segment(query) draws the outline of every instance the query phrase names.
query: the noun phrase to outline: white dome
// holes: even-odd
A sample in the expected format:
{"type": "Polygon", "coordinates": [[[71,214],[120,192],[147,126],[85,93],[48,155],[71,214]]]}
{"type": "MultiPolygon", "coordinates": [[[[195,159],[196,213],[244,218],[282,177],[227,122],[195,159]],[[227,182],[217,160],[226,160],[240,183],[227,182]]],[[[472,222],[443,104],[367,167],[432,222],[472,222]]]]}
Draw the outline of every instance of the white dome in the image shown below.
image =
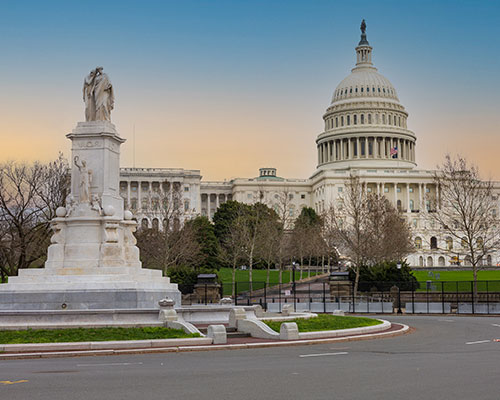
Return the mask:
{"type": "Polygon", "coordinates": [[[389,98],[399,102],[396,91],[394,87],[389,80],[379,73],[375,67],[358,67],[353,69],[351,74],[341,81],[335,90],[332,99],[332,104],[338,101],[363,97],[374,97],[389,98]]]}

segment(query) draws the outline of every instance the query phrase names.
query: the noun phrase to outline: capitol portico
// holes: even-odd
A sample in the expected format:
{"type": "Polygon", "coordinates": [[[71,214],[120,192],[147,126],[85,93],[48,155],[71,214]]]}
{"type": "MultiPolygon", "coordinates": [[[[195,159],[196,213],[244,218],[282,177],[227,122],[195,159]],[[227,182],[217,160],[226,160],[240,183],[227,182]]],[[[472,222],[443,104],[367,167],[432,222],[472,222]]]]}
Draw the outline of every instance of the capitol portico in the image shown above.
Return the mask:
{"type": "MultiPolygon", "coordinates": [[[[168,194],[174,206],[178,223],[202,214],[211,220],[217,208],[226,201],[235,200],[246,203],[262,202],[275,209],[283,205],[286,197],[286,214],[292,219],[297,217],[303,207],[312,207],[319,213],[324,212],[342,196],[346,181],[353,172],[358,176],[368,192],[385,195],[401,213],[412,229],[416,251],[407,258],[411,266],[449,266],[455,262],[454,255],[462,247],[434,223],[429,214],[435,212],[432,205],[440,203],[439,189],[434,183],[434,171],[416,169],[416,135],[407,128],[408,113],[399,100],[396,90],[389,80],[379,73],[372,63],[372,48],[367,40],[366,31],[362,29],[361,39],[356,48],[356,63],[351,72],[334,90],[331,102],[323,116],[325,130],[317,136],[317,167],[309,179],[290,179],[279,177],[275,168],[261,168],[256,178],[239,178],[221,182],[204,182],[199,170],[140,168],[121,168],[120,192],[127,206],[144,227],[161,227],[165,224],[158,212],[158,202],[168,194]]],[[[498,254],[490,254],[485,262],[489,265],[494,265],[500,261],[498,254]]],[[[500,182],[494,182],[495,193],[500,193],[500,182]]],[[[460,260],[462,265],[467,265],[467,259],[463,256],[460,260]]]]}

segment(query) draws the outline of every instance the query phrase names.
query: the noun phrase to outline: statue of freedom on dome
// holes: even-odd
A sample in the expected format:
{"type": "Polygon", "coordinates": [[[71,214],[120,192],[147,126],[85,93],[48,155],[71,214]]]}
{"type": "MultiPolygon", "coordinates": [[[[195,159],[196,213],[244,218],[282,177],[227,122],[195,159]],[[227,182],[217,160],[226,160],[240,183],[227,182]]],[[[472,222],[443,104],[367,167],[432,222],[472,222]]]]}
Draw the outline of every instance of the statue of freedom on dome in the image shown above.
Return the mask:
{"type": "Polygon", "coordinates": [[[361,28],[361,31],[363,34],[366,33],[366,23],[364,19],[363,18],[361,25],[360,30],[361,28]]]}
{"type": "Polygon", "coordinates": [[[85,115],[86,121],[110,121],[110,115],[111,111],[114,107],[114,93],[112,85],[107,75],[101,71],[104,69],[102,67],[98,67],[93,70],[85,77],[83,87],[83,99],[85,103],[85,115]]]}

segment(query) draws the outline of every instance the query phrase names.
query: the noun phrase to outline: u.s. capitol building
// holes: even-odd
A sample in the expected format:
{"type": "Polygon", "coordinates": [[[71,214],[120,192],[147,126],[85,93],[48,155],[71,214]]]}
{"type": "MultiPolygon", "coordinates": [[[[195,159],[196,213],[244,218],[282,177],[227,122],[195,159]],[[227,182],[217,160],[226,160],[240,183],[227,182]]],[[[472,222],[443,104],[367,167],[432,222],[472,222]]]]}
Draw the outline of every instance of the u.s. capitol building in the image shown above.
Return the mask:
{"type": "MultiPolygon", "coordinates": [[[[396,90],[389,80],[379,73],[372,63],[372,49],[364,32],[356,49],[356,64],[349,75],[341,81],[334,91],[331,103],[323,115],[324,131],[317,136],[317,166],[310,179],[288,179],[279,177],[275,168],[260,168],[258,177],[252,178],[239,178],[221,182],[203,182],[200,170],[161,168],[121,168],[120,192],[125,201],[125,206],[133,212],[142,226],[163,228],[165,217],[160,211],[160,202],[166,200],[161,196],[166,196],[177,212],[175,217],[176,223],[200,215],[212,218],[219,205],[229,200],[250,203],[260,201],[274,208],[286,204],[288,217],[292,219],[298,216],[303,207],[312,207],[319,213],[326,211],[342,194],[346,181],[354,170],[370,193],[384,194],[405,217],[412,228],[415,252],[408,257],[409,264],[415,266],[448,266],[453,263],[455,254],[448,250],[458,250],[462,245],[436,226],[427,215],[435,210],[431,209],[434,199],[439,199],[439,191],[433,183],[433,171],[416,169],[416,134],[407,128],[408,113],[399,100],[396,90]],[[283,195],[288,200],[284,204],[283,195]]],[[[497,254],[487,255],[486,265],[494,265],[499,262],[497,254]]],[[[467,265],[467,260],[462,257],[460,263],[467,265]]],[[[495,192],[500,188],[496,181],[495,192]]]]}

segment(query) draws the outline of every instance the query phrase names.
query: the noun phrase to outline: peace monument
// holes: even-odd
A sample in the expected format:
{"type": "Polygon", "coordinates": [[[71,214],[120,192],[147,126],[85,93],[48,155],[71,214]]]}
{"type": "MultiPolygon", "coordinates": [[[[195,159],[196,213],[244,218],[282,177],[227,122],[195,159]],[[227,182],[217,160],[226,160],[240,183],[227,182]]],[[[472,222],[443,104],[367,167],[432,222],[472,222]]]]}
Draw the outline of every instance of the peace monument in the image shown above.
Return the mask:
{"type": "Polygon", "coordinates": [[[66,201],[66,206],[57,209],[55,218],[50,222],[54,233],[49,247],[45,268],[21,269],[18,277],[10,277],[7,284],[0,285],[0,297],[9,301],[0,301],[0,309],[19,310],[110,309],[158,308],[158,300],[168,297],[180,305],[180,292],[160,270],[142,269],[134,233],[137,227],[130,211],[124,211],[124,201],[119,194],[120,146],[125,142],[111,122],[111,112],[114,107],[114,95],[113,86],[101,67],[97,67],[84,79],[83,98],[85,105],[85,122],[79,122],[72,132],[66,135],[72,142],[71,192],[66,201]]]}

